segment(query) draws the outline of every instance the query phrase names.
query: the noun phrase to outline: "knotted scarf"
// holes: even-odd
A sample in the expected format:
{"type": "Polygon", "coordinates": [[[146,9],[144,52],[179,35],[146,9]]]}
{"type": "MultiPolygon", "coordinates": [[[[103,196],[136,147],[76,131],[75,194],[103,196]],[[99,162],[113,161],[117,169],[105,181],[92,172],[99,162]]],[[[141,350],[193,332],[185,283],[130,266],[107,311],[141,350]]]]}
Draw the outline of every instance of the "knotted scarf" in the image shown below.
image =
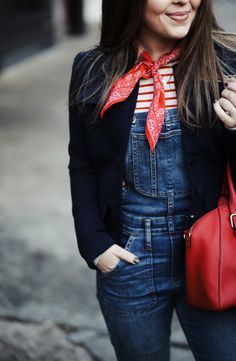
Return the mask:
{"type": "Polygon", "coordinates": [[[158,60],[154,60],[146,50],[143,50],[141,60],[129,71],[120,78],[115,81],[110,91],[106,102],[101,112],[101,119],[107,109],[114,104],[125,100],[131,93],[139,79],[142,78],[146,79],[153,78],[154,84],[154,94],[148,113],[145,128],[145,133],[150,146],[151,152],[153,152],[163,125],[165,117],[165,98],[164,85],[161,74],[158,71],[160,67],[178,58],[180,53],[180,47],[178,46],[170,53],[162,55],[158,60]]]}

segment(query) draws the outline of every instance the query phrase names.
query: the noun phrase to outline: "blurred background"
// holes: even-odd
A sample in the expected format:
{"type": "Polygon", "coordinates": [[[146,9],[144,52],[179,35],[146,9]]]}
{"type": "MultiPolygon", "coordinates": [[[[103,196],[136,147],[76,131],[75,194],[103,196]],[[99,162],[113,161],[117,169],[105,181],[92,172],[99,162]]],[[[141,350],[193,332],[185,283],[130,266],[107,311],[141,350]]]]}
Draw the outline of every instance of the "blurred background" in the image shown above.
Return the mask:
{"type": "MultiPolygon", "coordinates": [[[[26,361],[31,360],[62,361],[115,361],[115,357],[96,297],[95,272],[89,269],[78,253],[71,210],[71,206],[68,169],[68,122],[67,97],[72,61],[78,51],[88,49],[98,42],[101,0],[2,0],[0,4],[0,158],[1,169],[0,184],[0,361],[26,361]]],[[[172,327],[172,361],[194,361],[175,315],[172,327]]],[[[215,0],[216,13],[221,25],[229,31],[236,31],[236,0],[215,0]]]]}

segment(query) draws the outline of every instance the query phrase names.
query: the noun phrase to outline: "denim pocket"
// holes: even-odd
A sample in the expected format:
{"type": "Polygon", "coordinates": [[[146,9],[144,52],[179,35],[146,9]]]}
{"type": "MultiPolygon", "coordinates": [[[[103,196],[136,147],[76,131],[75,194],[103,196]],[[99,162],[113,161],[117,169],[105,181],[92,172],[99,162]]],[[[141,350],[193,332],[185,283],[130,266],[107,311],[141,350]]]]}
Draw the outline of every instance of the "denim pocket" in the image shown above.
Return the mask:
{"type": "Polygon", "coordinates": [[[145,133],[132,133],[132,143],[133,165],[133,172],[135,189],[140,193],[148,196],[155,197],[157,196],[157,186],[156,188],[157,180],[156,163],[156,159],[155,148],[153,153],[151,153],[149,144],[145,133]]]}
{"type": "Polygon", "coordinates": [[[152,256],[151,252],[144,249],[144,235],[135,231],[129,234],[124,231],[122,238],[122,247],[139,257],[140,262],[136,264],[133,264],[123,260],[120,260],[113,270],[105,273],[98,271],[96,280],[97,282],[97,298],[104,313],[107,314],[112,314],[116,317],[119,315],[133,315],[139,313],[144,313],[151,309],[158,299],[154,286],[153,277],[153,271],[152,256]]]}
{"type": "MultiPolygon", "coordinates": [[[[126,250],[130,251],[135,237],[134,235],[126,231],[123,231],[121,242],[120,246],[126,250]]],[[[104,277],[108,276],[113,273],[117,272],[125,263],[129,263],[126,260],[122,259],[121,258],[113,269],[107,272],[102,272],[100,271],[101,276],[105,276],[104,277]]]]}

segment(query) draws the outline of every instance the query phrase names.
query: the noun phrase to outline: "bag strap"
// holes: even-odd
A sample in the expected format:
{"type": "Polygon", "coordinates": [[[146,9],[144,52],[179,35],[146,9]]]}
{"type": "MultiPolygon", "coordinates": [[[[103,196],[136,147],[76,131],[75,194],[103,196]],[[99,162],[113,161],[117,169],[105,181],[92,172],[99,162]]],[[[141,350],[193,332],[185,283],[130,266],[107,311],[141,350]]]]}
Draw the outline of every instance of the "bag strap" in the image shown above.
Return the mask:
{"type": "Polygon", "coordinates": [[[229,208],[231,213],[230,218],[231,225],[234,230],[236,231],[236,193],[232,177],[230,164],[231,163],[227,162],[226,171],[228,187],[229,197],[229,208]]]}
{"type": "MultiPolygon", "coordinates": [[[[221,195],[225,196],[225,197],[229,198],[229,194],[228,179],[228,162],[225,170],[225,171],[223,180],[221,190],[221,195]]],[[[230,175],[231,177],[231,174],[230,175]]]]}

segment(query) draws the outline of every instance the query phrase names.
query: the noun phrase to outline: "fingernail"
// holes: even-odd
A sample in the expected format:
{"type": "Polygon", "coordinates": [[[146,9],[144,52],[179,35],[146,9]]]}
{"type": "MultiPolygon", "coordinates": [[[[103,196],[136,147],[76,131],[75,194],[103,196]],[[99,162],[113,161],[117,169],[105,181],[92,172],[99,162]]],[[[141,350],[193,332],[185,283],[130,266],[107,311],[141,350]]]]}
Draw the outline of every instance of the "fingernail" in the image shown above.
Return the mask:
{"type": "Polygon", "coordinates": [[[137,264],[138,262],[139,264],[140,260],[138,257],[135,257],[133,261],[133,262],[137,264]]]}

